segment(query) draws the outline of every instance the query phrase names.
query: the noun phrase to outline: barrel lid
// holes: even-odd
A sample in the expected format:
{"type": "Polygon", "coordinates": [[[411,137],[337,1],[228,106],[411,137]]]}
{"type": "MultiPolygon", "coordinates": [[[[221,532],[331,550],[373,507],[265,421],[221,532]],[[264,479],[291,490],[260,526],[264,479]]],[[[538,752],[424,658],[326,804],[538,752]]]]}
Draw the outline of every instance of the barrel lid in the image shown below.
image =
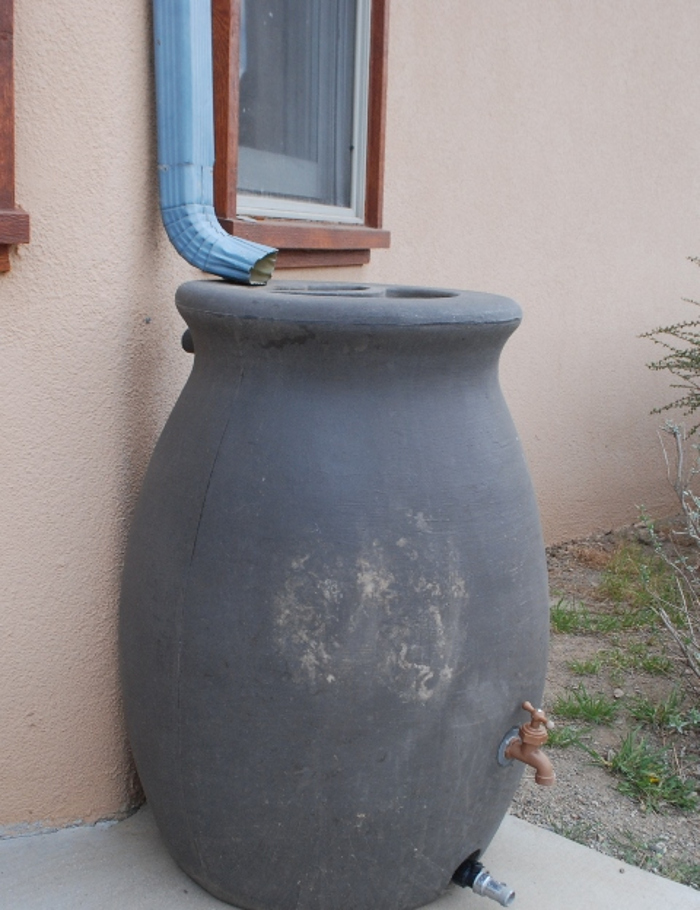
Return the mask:
{"type": "Polygon", "coordinates": [[[253,287],[232,284],[221,280],[202,280],[184,283],[177,291],[176,304],[181,311],[241,319],[255,319],[283,323],[302,321],[307,324],[364,325],[444,325],[455,324],[478,325],[518,323],[522,316],[521,308],[515,301],[503,296],[480,292],[428,287],[334,282],[274,281],[263,287],[253,287]]]}

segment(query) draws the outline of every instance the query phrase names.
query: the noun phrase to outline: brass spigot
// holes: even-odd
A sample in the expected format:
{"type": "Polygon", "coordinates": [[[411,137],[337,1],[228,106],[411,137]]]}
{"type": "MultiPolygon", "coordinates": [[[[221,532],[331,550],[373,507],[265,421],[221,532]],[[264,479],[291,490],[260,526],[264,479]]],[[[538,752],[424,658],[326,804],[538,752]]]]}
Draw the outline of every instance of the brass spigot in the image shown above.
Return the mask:
{"type": "Polygon", "coordinates": [[[547,729],[551,729],[551,724],[541,709],[535,709],[530,702],[526,701],[521,707],[531,715],[530,721],[519,726],[518,735],[510,738],[505,747],[504,754],[505,759],[522,761],[535,769],[535,782],[540,785],[549,786],[555,784],[556,776],[549,758],[540,748],[548,739],[547,729]]]}

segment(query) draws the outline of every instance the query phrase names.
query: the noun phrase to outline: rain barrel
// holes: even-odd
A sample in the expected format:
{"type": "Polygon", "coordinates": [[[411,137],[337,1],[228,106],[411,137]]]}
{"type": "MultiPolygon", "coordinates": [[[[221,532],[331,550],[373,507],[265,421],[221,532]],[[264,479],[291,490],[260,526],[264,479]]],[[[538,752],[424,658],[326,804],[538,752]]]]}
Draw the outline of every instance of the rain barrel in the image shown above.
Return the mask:
{"type": "Polygon", "coordinates": [[[178,864],[210,893],[238,907],[261,910],[406,910],[428,903],[449,888],[452,875],[466,857],[487,847],[509,805],[524,766],[497,760],[503,737],[523,719],[521,704],[542,696],[547,651],[548,605],[544,550],[535,499],[521,448],[498,382],[498,355],[522,317],[518,304],[501,296],[433,288],[295,282],[252,288],[198,280],[178,289],[176,302],[194,340],[194,367],[153,453],[133,520],[124,569],[120,625],[120,657],[128,731],[140,777],[163,839],[178,864]]]}

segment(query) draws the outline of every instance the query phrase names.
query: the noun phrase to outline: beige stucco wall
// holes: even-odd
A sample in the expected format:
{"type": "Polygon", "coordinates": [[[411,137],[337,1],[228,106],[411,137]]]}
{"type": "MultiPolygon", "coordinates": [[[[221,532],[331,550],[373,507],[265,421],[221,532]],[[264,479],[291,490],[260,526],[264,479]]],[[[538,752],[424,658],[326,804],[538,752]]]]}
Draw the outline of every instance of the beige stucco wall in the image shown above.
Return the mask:
{"type": "MultiPolygon", "coordinates": [[[[700,252],[700,7],[695,0],[393,0],[384,218],[393,235],[392,250],[376,252],[369,267],[310,273],[314,276],[435,284],[495,291],[520,299],[527,317],[503,357],[503,383],[530,460],[547,536],[551,541],[627,522],[642,501],[657,511],[668,507],[650,407],[666,399],[666,381],[642,366],[652,352],[636,334],[687,312],[679,298],[697,293],[699,275],[684,257],[700,252]]],[[[0,825],[62,824],[112,815],[128,805],[132,780],[120,713],[114,637],[120,565],[130,510],[150,449],[191,364],[177,344],[182,327],[171,303],[175,287],[195,273],[173,252],[159,224],[155,186],[149,7],[147,0],[16,1],[17,199],[32,215],[32,242],[14,255],[12,273],[0,276],[2,526],[0,638],[0,825]]]]}

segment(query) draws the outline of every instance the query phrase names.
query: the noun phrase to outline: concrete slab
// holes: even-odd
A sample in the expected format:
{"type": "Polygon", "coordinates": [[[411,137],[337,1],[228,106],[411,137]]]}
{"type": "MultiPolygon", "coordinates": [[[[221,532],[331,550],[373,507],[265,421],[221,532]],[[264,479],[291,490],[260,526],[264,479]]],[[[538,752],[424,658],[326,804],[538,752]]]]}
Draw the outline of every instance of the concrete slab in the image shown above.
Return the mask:
{"type": "MultiPolygon", "coordinates": [[[[0,842],[0,907],[4,910],[230,910],[229,906],[208,895],[175,866],[161,842],[151,814],[146,808],[124,822],[10,839],[0,842]]],[[[485,857],[485,865],[496,879],[505,880],[516,892],[515,910],[700,910],[700,893],[597,853],[511,816],[506,818],[485,857]]],[[[487,910],[498,905],[469,891],[454,887],[431,906],[431,910],[487,910]]]]}

